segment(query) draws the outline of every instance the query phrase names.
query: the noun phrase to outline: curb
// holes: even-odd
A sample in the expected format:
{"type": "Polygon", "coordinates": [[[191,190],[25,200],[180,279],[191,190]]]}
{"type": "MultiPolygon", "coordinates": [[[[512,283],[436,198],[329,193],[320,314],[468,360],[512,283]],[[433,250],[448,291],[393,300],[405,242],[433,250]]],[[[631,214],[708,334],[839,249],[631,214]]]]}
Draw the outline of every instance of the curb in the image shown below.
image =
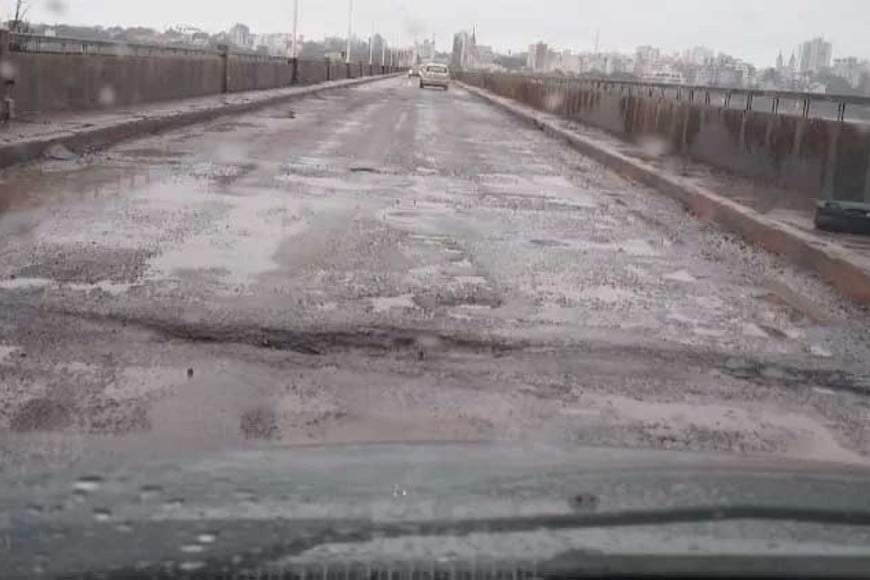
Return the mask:
{"type": "Polygon", "coordinates": [[[0,169],[41,158],[48,149],[56,145],[60,145],[72,151],[79,152],[103,149],[122,141],[132,138],[208,121],[222,116],[244,113],[330,90],[346,88],[388,79],[402,75],[393,74],[321,83],[304,87],[290,88],[288,92],[259,100],[203,107],[203,109],[160,114],[149,117],[141,117],[89,129],[78,130],[26,139],[13,143],[0,145],[0,169]]]}
{"type": "Polygon", "coordinates": [[[623,175],[655,189],[680,202],[700,218],[717,223],[725,229],[739,235],[754,245],[785,257],[797,266],[814,270],[819,276],[860,305],[870,305],[870,271],[852,260],[852,255],[847,249],[818,239],[798,228],[771,220],[758,212],[681,178],[664,174],[654,167],[643,162],[629,157],[607,146],[557,126],[547,115],[465,83],[457,82],[463,89],[531,124],[548,135],[566,141],[572,148],[623,175]]]}

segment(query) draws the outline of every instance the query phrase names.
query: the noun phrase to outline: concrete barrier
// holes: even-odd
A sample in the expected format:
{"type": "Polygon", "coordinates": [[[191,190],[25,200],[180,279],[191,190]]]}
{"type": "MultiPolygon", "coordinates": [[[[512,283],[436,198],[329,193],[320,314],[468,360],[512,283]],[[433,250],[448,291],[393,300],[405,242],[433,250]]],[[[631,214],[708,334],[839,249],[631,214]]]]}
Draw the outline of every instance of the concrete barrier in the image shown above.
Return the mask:
{"type": "Polygon", "coordinates": [[[235,52],[225,47],[218,50],[124,44],[5,33],[1,40],[8,46],[0,47],[1,70],[12,75],[14,82],[11,92],[17,114],[23,117],[35,117],[45,113],[96,110],[227,93],[315,84],[329,81],[396,72],[352,63],[350,76],[347,64],[322,61],[302,61],[245,52],[235,52]]]}
{"type": "Polygon", "coordinates": [[[654,139],[657,153],[683,155],[741,175],[764,179],[795,192],[794,206],[811,209],[816,199],[833,199],[847,201],[870,201],[870,124],[778,114],[694,102],[670,100],[648,94],[628,94],[621,90],[595,89],[563,79],[552,79],[488,73],[460,73],[459,78],[465,82],[538,109],[603,129],[630,141],[654,139]]]}
{"type": "Polygon", "coordinates": [[[226,115],[241,114],[311,95],[324,91],[350,87],[392,77],[388,75],[326,82],[307,86],[256,92],[240,95],[238,99],[204,98],[208,102],[193,104],[189,101],[182,101],[179,108],[163,107],[155,111],[139,111],[135,114],[122,114],[109,115],[109,119],[94,118],[93,123],[68,131],[51,131],[46,134],[0,144],[0,169],[20,163],[39,159],[53,147],[59,145],[79,154],[108,147],[120,141],[207,121],[226,115]]]}

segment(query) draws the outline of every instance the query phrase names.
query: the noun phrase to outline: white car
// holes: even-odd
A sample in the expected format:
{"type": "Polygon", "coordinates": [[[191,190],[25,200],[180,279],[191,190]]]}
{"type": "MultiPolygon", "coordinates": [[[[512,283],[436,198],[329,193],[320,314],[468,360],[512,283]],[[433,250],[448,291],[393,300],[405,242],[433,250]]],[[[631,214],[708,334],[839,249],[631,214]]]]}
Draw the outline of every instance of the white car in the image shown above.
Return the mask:
{"type": "Polygon", "coordinates": [[[424,88],[428,86],[440,87],[448,91],[450,76],[449,69],[446,65],[440,64],[428,64],[421,67],[419,72],[420,76],[420,89],[424,88]]]}

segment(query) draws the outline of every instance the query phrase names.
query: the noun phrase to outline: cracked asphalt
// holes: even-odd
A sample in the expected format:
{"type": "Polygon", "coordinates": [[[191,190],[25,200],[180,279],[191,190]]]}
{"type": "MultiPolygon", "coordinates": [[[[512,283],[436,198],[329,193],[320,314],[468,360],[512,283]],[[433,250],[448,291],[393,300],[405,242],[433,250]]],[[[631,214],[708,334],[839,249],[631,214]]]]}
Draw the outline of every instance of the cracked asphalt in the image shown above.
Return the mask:
{"type": "Polygon", "coordinates": [[[870,452],[870,315],[845,301],[820,281],[697,220],[673,202],[612,172],[462,91],[420,90],[406,79],[392,79],[125,143],[102,153],[17,167],[0,172],[0,466],[28,467],[189,457],[238,448],[342,443],[500,440],[757,454],[865,463],[870,452]]]}

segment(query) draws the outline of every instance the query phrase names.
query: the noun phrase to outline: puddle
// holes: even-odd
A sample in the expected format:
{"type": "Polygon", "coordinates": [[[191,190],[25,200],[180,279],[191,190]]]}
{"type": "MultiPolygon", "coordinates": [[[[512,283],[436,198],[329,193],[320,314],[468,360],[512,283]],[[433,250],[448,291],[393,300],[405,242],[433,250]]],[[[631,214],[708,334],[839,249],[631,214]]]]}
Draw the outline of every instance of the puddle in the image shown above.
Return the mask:
{"type": "Polygon", "coordinates": [[[686,270],[680,270],[663,276],[664,279],[674,281],[688,283],[693,283],[698,280],[693,276],[686,270]]]}
{"type": "Polygon", "coordinates": [[[140,149],[134,149],[120,150],[117,152],[129,157],[148,158],[179,157],[184,154],[166,149],[154,148],[142,148],[140,149]]]}
{"type": "Polygon", "coordinates": [[[809,349],[810,353],[814,356],[821,358],[831,358],[834,356],[832,351],[820,346],[816,345],[811,345],[809,349]]]}
{"type": "Polygon", "coordinates": [[[5,363],[14,353],[18,351],[18,347],[14,347],[10,346],[0,345],[0,364],[5,363]]]}
{"type": "Polygon", "coordinates": [[[609,304],[615,304],[630,301],[636,297],[634,293],[628,290],[617,288],[610,286],[600,286],[582,291],[580,295],[586,299],[595,300],[609,304]]]}
{"type": "Polygon", "coordinates": [[[453,283],[459,285],[466,285],[485,286],[489,284],[488,280],[484,277],[480,276],[457,276],[453,278],[453,283]]]}
{"type": "Polygon", "coordinates": [[[416,307],[414,300],[414,296],[410,294],[393,297],[382,297],[370,299],[375,312],[380,313],[388,312],[394,309],[412,309],[416,307]]]}
{"type": "Polygon", "coordinates": [[[535,246],[547,248],[551,248],[568,247],[568,244],[561,241],[556,240],[540,239],[533,239],[528,242],[535,246]]]}
{"type": "MultiPolygon", "coordinates": [[[[640,400],[612,395],[584,395],[582,409],[597,408],[602,417],[619,422],[639,423],[649,426],[668,426],[668,436],[678,436],[683,431],[687,437],[692,437],[697,429],[706,430],[714,439],[718,433],[723,436],[725,441],[732,439],[734,434],[739,434],[743,440],[754,447],[783,447],[788,455],[804,459],[866,463],[866,459],[844,448],[827,428],[817,420],[807,415],[756,406],[750,410],[739,407],[719,404],[666,403],[640,400]]],[[[743,450],[736,448],[730,451],[737,452],[743,450]]]]}
{"type": "Polygon", "coordinates": [[[178,246],[167,250],[150,261],[151,278],[161,279],[166,277],[177,278],[189,272],[218,272],[228,283],[239,285],[249,284],[259,275],[278,268],[275,256],[282,242],[286,239],[299,235],[309,228],[309,222],[302,218],[307,206],[299,202],[295,204],[283,197],[271,196],[248,196],[243,199],[232,199],[229,211],[222,219],[216,220],[208,230],[192,236],[178,246]]]}
{"type": "Polygon", "coordinates": [[[49,279],[41,278],[17,278],[10,280],[4,280],[0,281],[0,289],[12,290],[49,288],[60,290],[69,290],[81,292],[85,292],[100,291],[115,296],[124,295],[135,285],[126,283],[118,283],[107,281],[103,281],[93,284],[69,283],[59,283],[49,279]]]}

